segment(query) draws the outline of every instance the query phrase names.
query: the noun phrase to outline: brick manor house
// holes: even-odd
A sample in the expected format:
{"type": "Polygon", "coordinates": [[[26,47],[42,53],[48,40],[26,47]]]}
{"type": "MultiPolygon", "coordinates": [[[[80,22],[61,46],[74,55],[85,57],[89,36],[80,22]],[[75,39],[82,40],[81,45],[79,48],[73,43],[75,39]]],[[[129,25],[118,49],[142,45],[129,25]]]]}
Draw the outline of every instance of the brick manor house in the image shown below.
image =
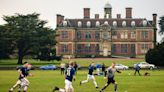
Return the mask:
{"type": "MultiPolygon", "coordinates": [[[[58,36],[56,38],[57,43],[56,46],[56,53],[57,55],[61,55],[65,57],[90,57],[88,56],[95,57],[100,57],[121,56],[130,56],[143,55],[151,48],[153,48],[156,43],[156,22],[157,14],[152,14],[152,20],[148,20],[145,18],[133,18],[132,15],[132,8],[128,6],[125,10],[125,18],[121,17],[121,14],[117,14],[115,19],[112,16],[112,8],[111,4],[107,3],[106,3],[104,7],[104,17],[102,18],[99,17],[99,14],[95,14],[95,18],[91,18],[90,15],[90,8],[84,8],[84,17],[80,19],[65,19],[63,15],[57,14],[57,17],[56,32],[58,36]]],[[[142,9],[141,12],[142,14],[142,9]]]]}

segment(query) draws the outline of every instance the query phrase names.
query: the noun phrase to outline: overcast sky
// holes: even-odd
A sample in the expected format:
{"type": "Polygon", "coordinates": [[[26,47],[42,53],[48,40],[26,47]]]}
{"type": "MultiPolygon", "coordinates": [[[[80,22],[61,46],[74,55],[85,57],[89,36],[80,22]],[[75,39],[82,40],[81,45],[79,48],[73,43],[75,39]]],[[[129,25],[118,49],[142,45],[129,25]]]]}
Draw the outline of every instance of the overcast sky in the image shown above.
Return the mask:
{"type": "MultiPolygon", "coordinates": [[[[46,20],[48,21],[48,25],[47,26],[54,28],[56,27],[56,14],[61,14],[65,16],[65,18],[83,18],[83,8],[91,8],[91,18],[94,18],[94,14],[97,13],[99,13],[101,18],[103,17],[104,13],[103,8],[106,2],[109,1],[109,2],[112,6],[112,16],[116,18],[116,14],[120,13],[121,15],[121,17],[125,17],[125,7],[132,7],[133,9],[133,15],[132,13],[133,18],[147,18],[148,20],[152,20],[152,15],[153,13],[157,13],[158,15],[158,20],[160,16],[164,15],[164,0],[0,0],[0,24],[4,24],[4,22],[2,18],[3,15],[13,15],[16,13],[26,14],[35,12],[41,14],[40,19],[46,20]]],[[[160,41],[161,37],[159,35],[158,37],[158,41],[160,41]]]]}

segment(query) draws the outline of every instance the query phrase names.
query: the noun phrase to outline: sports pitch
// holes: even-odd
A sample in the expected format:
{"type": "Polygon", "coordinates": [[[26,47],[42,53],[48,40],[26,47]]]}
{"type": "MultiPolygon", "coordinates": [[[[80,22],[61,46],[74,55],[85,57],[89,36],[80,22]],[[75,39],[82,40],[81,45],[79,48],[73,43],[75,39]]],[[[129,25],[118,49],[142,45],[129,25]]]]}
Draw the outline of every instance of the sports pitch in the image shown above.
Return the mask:
{"type": "MultiPolygon", "coordinates": [[[[143,75],[146,71],[150,73],[152,75],[150,76],[134,76],[134,71],[132,70],[125,70],[120,74],[116,73],[115,78],[115,79],[118,83],[118,92],[163,92],[164,90],[164,70],[141,70],[141,72],[143,75]]],[[[35,75],[32,77],[28,77],[28,78],[30,82],[30,86],[28,90],[28,92],[52,92],[52,88],[55,86],[58,86],[62,88],[64,87],[64,76],[62,75],[60,75],[60,71],[58,70],[45,71],[39,70],[32,70],[31,73],[35,75]]],[[[99,89],[95,89],[95,88],[92,81],[88,82],[90,83],[82,84],[80,87],[79,83],[81,80],[85,80],[87,75],[88,70],[79,70],[76,76],[76,81],[73,81],[73,85],[75,90],[75,92],[99,92],[99,91],[101,87],[102,88],[106,82],[106,80],[104,80],[103,76],[96,76],[96,80],[98,84],[99,88],[99,89]]],[[[18,72],[15,70],[0,70],[0,92],[8,92],[9,88],[17,81],[18,76],[18,72]]],[[[113,86],[112,84],[103,92],[113,92],[113,86]]]]}

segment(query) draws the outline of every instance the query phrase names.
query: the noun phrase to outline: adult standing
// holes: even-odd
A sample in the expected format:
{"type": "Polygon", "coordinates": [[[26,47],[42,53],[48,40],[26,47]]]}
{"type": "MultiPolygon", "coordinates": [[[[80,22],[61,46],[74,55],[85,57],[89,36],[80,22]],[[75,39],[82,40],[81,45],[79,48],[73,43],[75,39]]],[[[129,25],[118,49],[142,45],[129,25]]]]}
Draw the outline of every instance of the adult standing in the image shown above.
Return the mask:
{"type": "Polygon", "coordinates": [[[60,67],[61,71],[61,75],[64,75],[65,65],[65,63],[61,62],[60,67]]]}
{"type": "Polygon", "coordinates": [[[102,67],[102,72],[104,76],[105,74],[105,64],[103,62],[102,67]]]}
{"type": "Polygon", "coordinates": [[[140,68],[139,64],[136,64],[135,69],[135,73],[134,74],[135,76],[137,72],[139,75],[140,76],[141,76],[140,71],[141,68],[140,68]]]}

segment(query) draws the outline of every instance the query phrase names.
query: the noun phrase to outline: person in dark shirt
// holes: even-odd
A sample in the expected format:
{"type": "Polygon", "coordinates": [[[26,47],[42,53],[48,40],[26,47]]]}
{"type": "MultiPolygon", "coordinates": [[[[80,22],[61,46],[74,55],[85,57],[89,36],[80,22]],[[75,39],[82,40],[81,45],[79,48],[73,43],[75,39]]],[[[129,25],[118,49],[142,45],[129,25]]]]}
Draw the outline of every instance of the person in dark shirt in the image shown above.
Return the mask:
{"type": "Polygon", "coordinates": [[[100,92],[104,92],[102,91],[104,90],[108,87],[110,83],[113,83],[114,85],[114,92],[118,91],[117,90],[117,83],[114,79],[114,76],[115,72],[122,73],[115,68],[115,63],[113,62],[111,66],[112,67],[110,67],[106,70],[104,79],[106,79],[107,78],[108,80],[104,87],[100,90],[100,92]],[[106,76],[107,76],[108,77],[106,77],[106,76]]]}
{"type": "Polygon", "coordinates": [[[140,71],[141,68],[140,67],[138,63],[135,68],[135,73],[134,74],[135,76],[137,71],[140,77],[141,76],[140,71]]]}
{"type": "Polygon", "coordinates": [[[56,90],[60,92],[74,92],[74,89],[72,85],[72,80],[74,79],[75,81],[75,77],[74,74],[75,76],[74,62],[70,61],[69,66],[66,71],[65,78],[65,89],[62,89],[55,86],[52,92],[55,92],[56,90]]]}
{"type": "Polygon", "coordinates": [[[89,67],[89,71],[87,76],[87,80],[82,81],[81,80],[80,85],[86,83],[90,80],[93,80],[93,82],[96,88],[98,88],[98,86],[93,73],[94,71],[94,67],[95,69],[94,64],[95,63],[91,63],[89,67]]]}
{"type": "Polygon", "coordinates": [[[23,78],[28,76],[29,74],[29,69],[26,67],[21,67],[19,70],[20,73],[21,71],[19,78],[20,80],[23,79],[23,78]]]}
{"type": "Polygon", "coordinates": [[[29,81],[24,77],[27,77],[29,75],[29,71],[31,67],[31,65],[29,63],[25,62],[24,61],[24,65],[20,67],[19,67],[18,71],[20,75],[19,76],[18,80],[15,85],[11,88],[10,88],[9,92],[13,92],[16,87],[19,86],[21,87],[18,89],[18,92],[21,92],[21,89],[24,88],[24,91],[22,92],[26,92],[29,84],[29,81]]]}
{"type": "Polygon", "coordinates": [[[105,74],[105,64],[103,62],[102,67],[102,72],[104,76],[105,74]]]}
{"type": "Polygon", "coordinates": [[[69,66],[69,64],[67,62],[65,65],[65,72],[69,66]]]}
{"type": "Polygon", "coordinates": [[[77,74],[77,72],[78,66],[76,62],[75,63],[74,67],[75,71],[75,74],[77,74]]]}

